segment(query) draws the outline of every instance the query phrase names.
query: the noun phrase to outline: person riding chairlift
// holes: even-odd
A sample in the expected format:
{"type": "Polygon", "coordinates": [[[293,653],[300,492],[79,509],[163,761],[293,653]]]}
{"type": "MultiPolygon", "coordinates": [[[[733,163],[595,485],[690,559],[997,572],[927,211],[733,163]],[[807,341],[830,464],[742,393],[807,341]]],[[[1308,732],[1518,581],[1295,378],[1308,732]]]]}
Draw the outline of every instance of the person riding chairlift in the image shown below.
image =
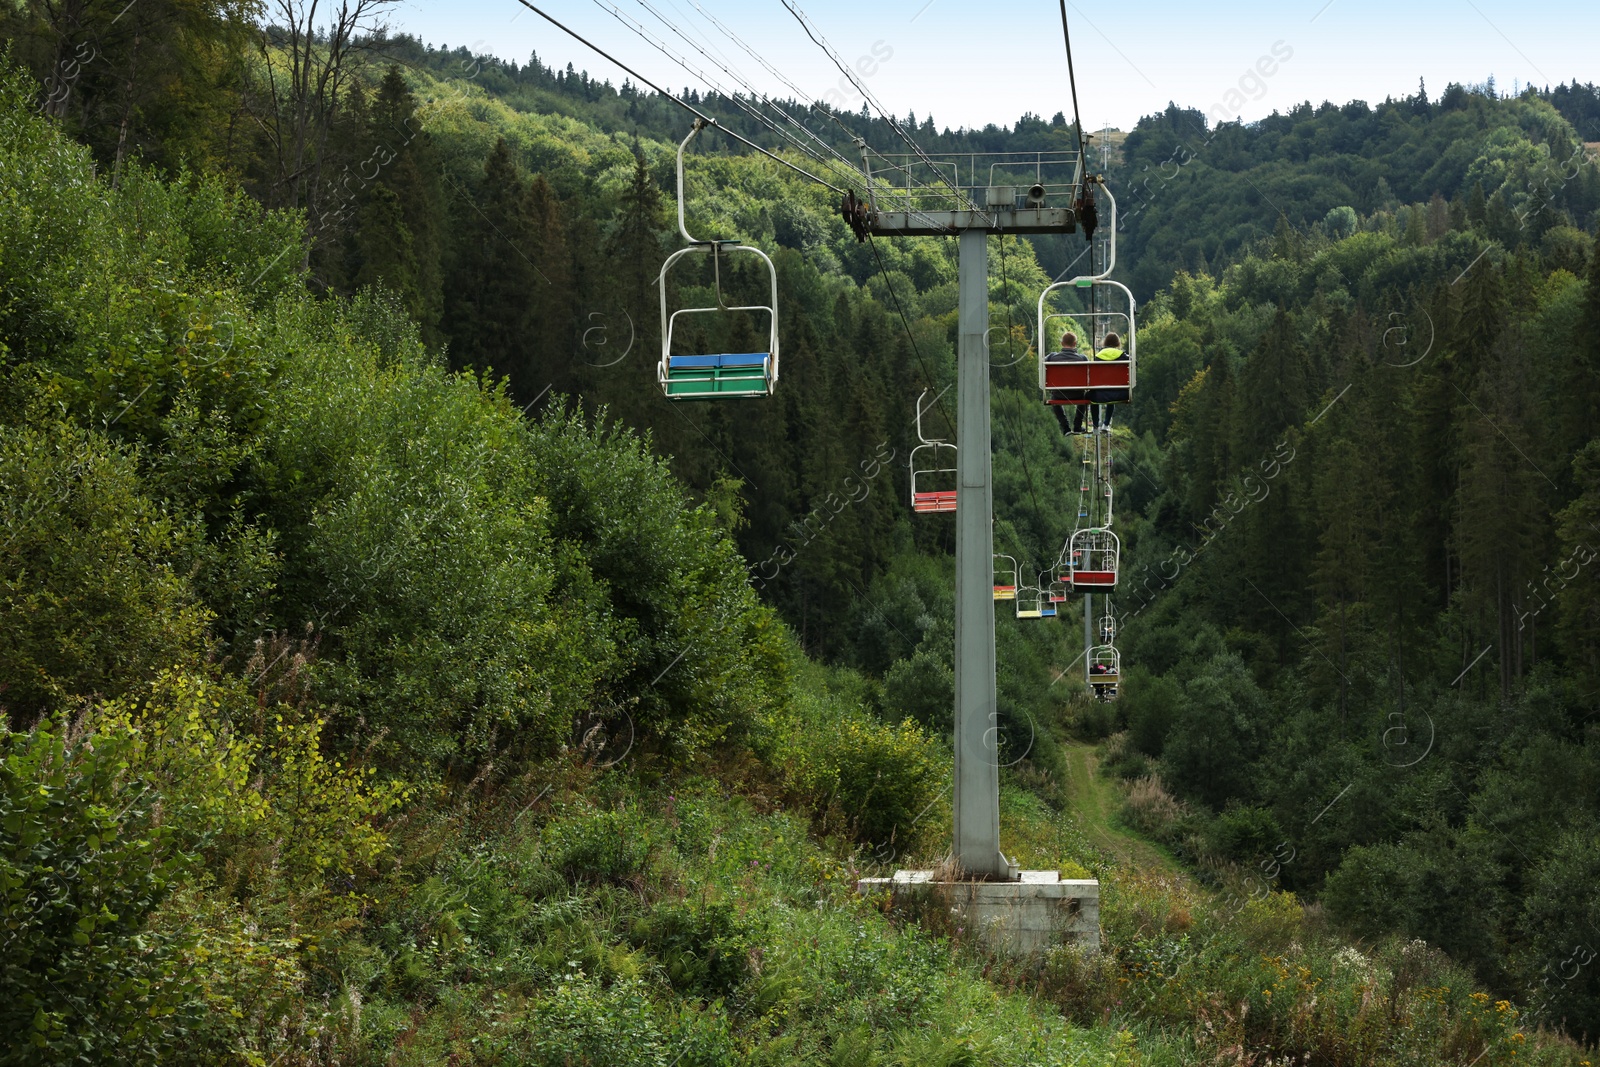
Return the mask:
{"type": "MultiPolygon", "coordinates": [[[[1091,687],[1096,698],[1102,700],[1106,699],[1106,692],[1110,687],[1105,684],[1095,684],[1091,679],[1091,687]]],[[[1110,673],[1110,669],[1106,664],[1095,663],[1090,666],[1089,672],[1092,677],[1098,675],[1105,675],[1110,673]]]]}
{"type": "MultiPolygon", "coordinates": [[[[1100,432],[1110,434],[1111,428],[1113,403],[1124,402],[1130,400],[1130,390],[1126,388],[1102,388],[1089,391],[1091,425],[1100,432]]],[[[1115,333],[1107,333],[1104,339],[1104,347],[1095,353],[1095,359],[1106,361],[1125,360],[1129,357],[1120,347],[1120,337],[1115,333]]]]}
{"type": "MultiPolygon", "coordinates": [[[[1045,355],[1045,362],[1087,362],[1090,357],[1077,348],[1077,339],[1073,332],[1064,332],[1061,338],[1061,350],[1045,355]]],[[[1069,424],[1063,405],[1052,405],[1052,409],[1055,413],[1064,435],[1080,434],[1084,433],[1085,408],[1091,405],[1080,404],[1075,406],[1075,416],[1073,422],[1069,424]]],[[[1053,389],[1049,391],[1051,400],[1065,400],[1074,398],[1080,390],[1053,389]]]]}

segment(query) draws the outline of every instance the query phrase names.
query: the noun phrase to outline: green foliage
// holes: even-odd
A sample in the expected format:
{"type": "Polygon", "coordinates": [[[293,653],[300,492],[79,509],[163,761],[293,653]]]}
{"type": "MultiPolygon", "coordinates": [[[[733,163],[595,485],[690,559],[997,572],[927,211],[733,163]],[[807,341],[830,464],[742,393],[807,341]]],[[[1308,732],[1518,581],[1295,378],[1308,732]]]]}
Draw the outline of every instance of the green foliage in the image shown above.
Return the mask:
{"type": "Polygon", "coordinates": [[[736,994],[753,974],[750,951],[753,946],[749,938],[740,928],[738,918],[730,905],[718,903],[691,908],[680,905],[661,905],[634,925],[631,938],[661,960],[673,986],[704,998],[728,998],[736,994]]]}
{"type": "Polygon", "coordinates": [[[2,1062],[20,1064],[156,1060],[180,1046],[183,1028],[194,1023],[201,978],[183,967],[180,944],[143,937],[144,926],[184,867],[184,858],[169,847],[173,830],[157,821],[158,794],[131,771],[144,746],[136,734],[119,730],[91,736],[47,721],[32,731],[0,736],[0,874],[6,935],[0,1016],[9,1036],[2,1062]]]}
{"type": "Polygon", "coordinates": [[[1232,804],[1208,826],[1208,845],[1212,853],[1234,862],[1252,866],[1262,857],[1272,855],[1284,837],[1271,812],[1265,809],[1232,804]]]}
{"type": "MultiPolygon", "coordinates": [[[[483,63],[469,84],[442,76],[462,56],[399,42],[411,72],[356,70],[314,168],[345,191],[298,187],[246,136],[237,172],[273,202],[323,205],[308,221],[267,211],[214,177],[161,181],[107,141],[106,85],[83,83],[82,128],[116,185],[36,115],[21,77],[0,77],[0,681],[17,720],[48,716],[32,735],[6,735],[5,904],[31,954],[4,976],[21,1058],[179,1062],[997,1063],[1132,1062],[1156,1026],[1153,1060],[1229,1059],[1264,1049],[1318,1062],[1508,1062],[1521,1048],[1516,1010],[1465,997],[1469,977],[1406,945],[1341,958],[1291,896],[1255,888],[1209,916],[1129,875],[1107,892],[1108,969],[1070,1003],[1081,1030],[988,983],[971,944],[897,928],[847,887],[854,873],[807,841],[809,828],[883,864],[943,846],[950,691],[949,527],[905,515],[903,465],[916,394],[949,384],[956,345],[952,254],[929,239],[873,249],[852,240],[827,196],[757,159],[710,150],[692,159],[690,225],[773,248],[787,353],[779,401],[668,411],[649,374],[669,143],[670,121],[663,101],[542,67],[483,63]],[[71,733],[51,724],[84,697],[114,698],[71,733]],[[811,817],[763,815],[778,797],[811,817]],[[806,665],[801,649],[860,671],[806,665]]],[[[1277,871],[1376,940],[1395,930],[1428,937],[1572,1027],[1593,1026],[1594,976],[1578,964],[1596,813],[1588,758],[1595,639],[1582,565],[1539,569],[1557,544],[1570,561],[1589,535],[1595,401],[1593,215],[1600,186],[1539,150],[1573,148],[1572,130],[1536,95],[1510,102],[1455,89],[1444,98],[1309,109],[1212,132],[1180,181],[1124,197],[1124,248],[1142,296],[1188,265],[1141,322],[1141,384],[1119,452],[1119,527],[1127,536],[1125,615],[1130,669],[1119,706],[1087,705],[1053,680],[1071,673],[1071,628],[1002,621],[998,689],[1008,849],[1076,873],[1105,869],[1063,812],[1015,783],[1049,792],[1061,724],[1132,737],[1106,768],[1135,777],[1127,817],[1178,847],[1277,871]]],[[[1058,551],[1073,459],[1033,392],[1030,354],[1013,327],[995,367],[997,546],[1036,567],[1058,551]]],[[[124,103],[156,165],[215,156],[214,123],[183,140],[178,116],[219,115],[235,85],[157,101],[190,47],[219,76],[240,40],[219,35],[220,6],[152,4],[139,30],[183,29],[124,103]]],[[[997,240],[994,322],[1026,322],[1056,249],[997,240]]],[[[1119,168],[1157,174],[1198,117],[1172,108],[1128,137],[1119,168]]],[[[727,318],[687,330],[684,345],[755,345],[752,324],[727,318]]],[[[1028,118],[1005,146],[1066,144],[1067,127],[1028,118]]],[[[1,18],[39,44],[50,27],[28,3],[1,18]]],[[[704,303],[710,290],[686,274],[669,300],[704,303]]],[[[943,136],[925,127],[934,149],[979,144],[988,132],[943,136]]]]}
{"type": "Polygon", "coordinates": [[[605,884],[623,884],[641,873],[648,854],[648,841],[642,834],[643,826],[639,818],[620,811],[589,811],[579,812],[577,817],[554,821],[541,837],[541,854],[546,863],[572,881],[605,884]]]}
{"type": "Polygon", "coordinates": [[[856,841],[896,855],[912,855],[946,819],[941,809],[948,773],[948,757],[913,719],[888,725],[836,695],[808,687],[797,689],[787,706],[767,719],[756,749],[781,770],[790,786],[819,816],[825,826],[845,832],[856,841]]]}
{"type": "Polygon", "coordinates": [[[268,503],[282,524],[297,526],[284,568],[282,613],[295,623],[323,618],[338,641],[338,653],[318,666],[328,694],[389,735],[383,744],[415,758],[438,759],[458,751],[476,755],[513,739],[526,752],[548,751],[564,737],[575,714],[617,656],[602,619],[582,605],[551,602],[561,568],[549,540],[547,507],[527,481],[527,436],[502,397],[430,365],[415,349],[390,356],[357,341],[339,310],[306,308],[291,320],[306,336],[320,335],[286,376],[268,453],[268,503]]]}
{"type": "Polygon", "coordinates": [[[196,535],[145,495],[134,457],[101,434],[53,422],[38,428],[0,426],[0,608],[0,697],[15,722],[27,722],[74,696],[119,695],[155,671],[200,653],[209,615],[196,598],[183,567],[196,535]]]}
{"type": "Polygon", "coordinates": [[[617,685],[635,698],[638,725],[652,730],[680,753],[692,752],[725,736],[736,736],[780,698],[786,687],[786,652],[779,623],[748,587],[744,562],[710,506],[691,507],[666,466],[636,435],[600,416],[591,422],[577,409],[553,408],[531,430],[532,485],[551,509],[551,537],[584,552],[589,575],[605,589],[629,658],[614,668],[617,685]]]}
{"type": "Polygon", "coordinates": [[[1248,794],[1247,762],[1257,755],[1266,729],[1265,699],[1237,656],[1217,656],[1186,686],[1184,714],[1174,726],[1163,748],[1162,761],[1170,781],[1178,790],[1219,808],[1227,798],[1248,794]]]}

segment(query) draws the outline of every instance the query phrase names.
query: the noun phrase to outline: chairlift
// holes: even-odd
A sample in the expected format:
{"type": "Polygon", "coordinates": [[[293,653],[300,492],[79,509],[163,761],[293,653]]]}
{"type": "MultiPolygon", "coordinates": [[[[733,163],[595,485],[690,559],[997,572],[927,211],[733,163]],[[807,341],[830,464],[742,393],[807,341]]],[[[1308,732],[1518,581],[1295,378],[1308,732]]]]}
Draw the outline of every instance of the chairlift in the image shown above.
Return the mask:
{"type": "Polygon", "coordinates": [[[688,245],[668,256],[658,277],[662,326],[661,354],[657,379],[668,400],[726,399],[771,395],[778,377],[779,352],[776,269],[769,257],[758,249],[733,239],[698,240],[687,231],[685,221],[684,160],[686,147],[711,121],[697,118],[689,135],[681,142],[677,156],[678,227],[688,245]],[[768,349],[762,352],[673,355],[673,337],[680,315],[715,314],[747,311],[767,314],[769,325],[768,349]],[[692,253],[711,256],[716,304],[711,307],[690,307],[668,312],[667,277],[675,263],[692,253]],[[729,305],[723,293],[723,262],[739,252],[755,256],[765,265],[771,296],[768,305],[729,305]]]}
{"type": "Polygon", "coordinates": [[[1117,206],[1109,189],[1102,184],[1101,188],[1111,207],[1107,265],[1099,274],[1080,276],[1047,286],[1038,299],[1037,337],[1041,352],[1039,364],[1039,385],[1045,403],[1053,405],[1126,402],[1137,378],[1135,300],[1126,286],[1109,278],[1116,260],[1117,206]],[[1081,350],[1086,358],[1080,361],[1049,361],[1044,350],[1053,331],[1058,335],[1068,324],[1088,348],[1081,350]],[[1050,293],[1068,287],[1084,298],[1086,312],[1046,313],[1050,293]],[[1096,357],[1106,336],[1115,333],[1123,345],[1121,358],[1103,360],[1096,357]],[[1126,311],[1098,311],[1095,297],[1102,293],[1120,297],[1117,306],[1125,302],[1126,311]]]}
{"type": "Polygon", "coordinates": [[[1016,601],[1018,592],[1018,576],[1016,560],[1008,555],[995,554],[996,561],[993,588],[993,597],[995,601],[1016,601]],[[1002,560],[1009,561],[1009,567],[1004,567],[998,562],[1002,560]]]}
{"type": "Polygon", "coordinates": [[[1046,405],[1128,402],[1137,378],[1137,334],[1134,297],[1124,284],[1108,279],[1083,276],[1048,286],[1039,297],[1037,334],[1042,348],[1053,333],[1057,336],[1070,326],[1073,332],[1091,347],[1081,350],[1084,358],[1078,361],[1050,360],[1046,355],[1039,360],[1038,381],[1046,405]],[[1046,305],[1050,292],[1068,286],[1078,292],[1092,308],[1096,291],[1119,295],[1126,304],[1126,311],[1047,312],[1046,305]],[[1105,338],[1113,333],[1119,337],[1122,355],[1112,360],[1097,357],[1105,338]]]}
{"type": "Polygon", "coordinates": [[[1105,645],[1114,644],[1117,626],[1114,614],[1107,613],[1101,617],[1099,625],[1101,643],[1105,645]]]}
{"type": "Polygon", "coordinates": [[[1068,569],[1062,576],[1073,593],[1108,593],[1114,590],[1120,554],[1120,541],[1111,530],[1101,527],[1091,527],[1075,531],[1069,542],[1066,558],[1068,569]]]}
{"type": "Polygon", "coordinates": [[[1020,619],[1043,618],[1044,592],[1038,586],[1023,586],[1018,588],[1015,603],[1015,616],[1020,619]]]}
{"type": "Polygon", "coordinates": [[[922,401],[928,390],[924,390],[917,402],[916,420],[917,434],[920,444],[912,449],[909,459],[911,503],[914,512],[923,514],[955,512],[957,503],[956,474],[956,446],[941,439],[928,440],[923,433],[921,420],[925,409],[922,401]],[[930,488],[930,483],[938,488],[930,488]]]}
{"type": "Polygon", "coordinates": [[[1062,584],[1057,581],[1051,581],[1051,571],[1047,570],[1040,573],[1037,579],[1039,594],[1039,608],[1041,616],[1047,618],[1057,617],[1058,613],[1057,605],[1060,601],[1065,599],[1065,594],[1058,600],[1054,592],[1055,587],[1062,584]]]}
{"type": "Polygon", "coordinates": [[[1115,699],[1120,681],[1120,652],[1113,644],[1102,644],[1091,649],[1086,661],[1086,680],[1093,689],[1097,698],[1103,701],[1115,699]]]}

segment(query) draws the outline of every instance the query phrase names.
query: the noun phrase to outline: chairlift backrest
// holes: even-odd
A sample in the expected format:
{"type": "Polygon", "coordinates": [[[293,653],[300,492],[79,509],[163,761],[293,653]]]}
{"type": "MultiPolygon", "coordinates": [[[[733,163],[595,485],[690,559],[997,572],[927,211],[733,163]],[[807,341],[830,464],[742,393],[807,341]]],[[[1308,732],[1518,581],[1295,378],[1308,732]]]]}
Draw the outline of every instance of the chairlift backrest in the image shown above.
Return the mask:
{"type": "Polygon", "coordinates": [[[1089,396],[1089,390],[1130,390],[1136,385],[1137,363],[1136,303],[1127,287],[1109,278],[1116,264],[1117,204],[1109,188],[1101,181],[1100,187],[1110,206],[1109,226],[1106,230],[1108,255],[1104,269],[1098,274],[1080,276],[1045,287],[1039,298],[1036,336],[1040,351],[1038,384],[1045,402],[1051,404],[1109,403],[1126,401],[1127,395],[1089,396]],[[1074,322],[1086,362],[1047,361],[1049,350],[1062,331],[1049,325],[1054,319],[1074,322]],[[1047,304],[1052,291],[1069,287],[1089,298],[1087,312],[1047,313],[1047,304]],[[1100,361],[1094,358],[1105,336],[1115,332],[1122,341],[1126,360],[1100,361]],[[1093,297],[1097,291],[1118,295],[1126,302],[1126,311],[1096,311],[1093,297]]]}
{"type": "Polygon", "coordinates": [[[1120,555],[1120,541],[1114,532],[1101,526],[1076,530],[1069,541],[1066,557],[1069,567],[1064,577],[1075,592],[1109,592],[1115,588],[1120,555]]]}

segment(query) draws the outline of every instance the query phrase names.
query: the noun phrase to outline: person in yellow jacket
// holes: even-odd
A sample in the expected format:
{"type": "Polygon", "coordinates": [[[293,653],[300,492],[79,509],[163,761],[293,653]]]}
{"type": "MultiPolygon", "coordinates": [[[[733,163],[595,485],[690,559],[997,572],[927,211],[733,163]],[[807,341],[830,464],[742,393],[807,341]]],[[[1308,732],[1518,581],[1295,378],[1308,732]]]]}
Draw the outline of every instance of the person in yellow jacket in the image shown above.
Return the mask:
{"type": "MultiPolygon", "coordinates": [[[[1103,433],[1110,433],[1112,414],[1111,404],[1129,401],[1130,391],[1126,388],[1103,388],[1090,391],[1090,423],[1103,433]]],[[[1103,347],[1096,352],[1094,358],[1098,361],[1126,360],[1129,356],[1121,349],[1119,335],[1109,332],[1103,339],[1103,347]]]]}

